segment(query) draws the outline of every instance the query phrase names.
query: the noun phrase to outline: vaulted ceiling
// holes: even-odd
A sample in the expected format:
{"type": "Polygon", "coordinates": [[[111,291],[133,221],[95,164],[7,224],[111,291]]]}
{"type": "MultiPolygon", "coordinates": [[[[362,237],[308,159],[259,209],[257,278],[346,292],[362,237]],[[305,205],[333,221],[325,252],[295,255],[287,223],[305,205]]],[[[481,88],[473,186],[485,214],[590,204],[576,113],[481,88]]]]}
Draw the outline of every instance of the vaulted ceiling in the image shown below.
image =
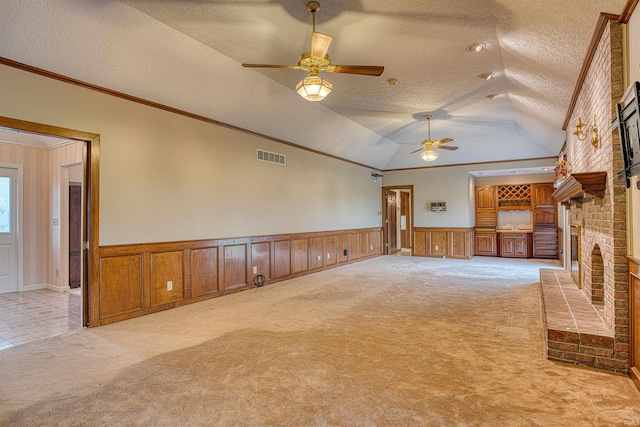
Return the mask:
{"type": "Polygon", "coordinates": [[[241,63],[297,65],[298,55],[309,50],[312,27],[305,0],[157,0],[24,2],[15,0],[0,4],[0,56],[197,114],[383,170],[427,166],[416,151],[427,136],[426,114],[432,115],[431,134],[433,139],[453,138],[458,151],[439,151],[439,158],[428,165],[447,165],[556,156],[566,138],[562,126],[584,57],[600,12],[620,14],[626,0],[323,0],[316,16],[317,31],[334,37],[329,52],[333,64],[385,66],[381,77],[323,73],[334,89],[322,102],[308,102],[295,93],[295,85],[306,75],[302,70],[242,68],[241,63]],[[466,48],[475,42],[486,48],[475,54],[466,48]],[[489,81],[478,77],[481,73],[492,73],[489,81]],[[397,79],[398,85],[389,84],[388,79],[397,79]]]}

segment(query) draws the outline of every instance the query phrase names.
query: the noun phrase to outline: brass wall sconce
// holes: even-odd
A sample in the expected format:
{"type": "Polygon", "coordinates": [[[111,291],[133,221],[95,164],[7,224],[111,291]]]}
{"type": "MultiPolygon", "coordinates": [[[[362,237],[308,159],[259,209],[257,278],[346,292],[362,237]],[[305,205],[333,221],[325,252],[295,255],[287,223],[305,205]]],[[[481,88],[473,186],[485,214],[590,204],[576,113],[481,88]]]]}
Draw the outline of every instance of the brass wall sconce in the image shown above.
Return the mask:
{"type": "Polygon", "coordinates": [[[578,117],[573,134],[577,136],[580,141],[583,141],[591,134],[590,140],[592,145],[597,148],[599,143],[598,131],[596,121],[595,114],[593,124],[587,125],[582,121],[581,117],[578,117]],[[582,128],[587,127],[586,131],[582,128]]]}

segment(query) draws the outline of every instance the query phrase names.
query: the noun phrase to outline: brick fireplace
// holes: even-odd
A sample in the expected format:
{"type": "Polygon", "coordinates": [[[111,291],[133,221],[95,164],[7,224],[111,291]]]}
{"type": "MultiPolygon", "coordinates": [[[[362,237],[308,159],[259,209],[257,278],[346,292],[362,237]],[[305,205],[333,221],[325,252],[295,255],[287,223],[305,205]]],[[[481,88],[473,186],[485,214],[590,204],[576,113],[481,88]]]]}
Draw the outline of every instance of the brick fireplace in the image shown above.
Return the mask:
{"type": "Polygon", "coordinates": [[[578,84],[574,107],[568,111],[566,127],[567,137],[563,153],[572,170],[565,180],[558,182],[554,196],[567,207],[567,216],[563,232],[568,236],[570,256],[565,275],[558,273],[551,275],[541,272],[543,290],[544,303],[553,306],[553,292],[560,292],[565,300],[573,299],[575,307],[566,306],[574,325],[558,324],[556,329],[549,326],[550,320],[549,308],[545,306],[549,358],[622,372],[629,372],[628,281],[626,229],[626,207],[625,184],[617,179],[617,172],[623,168],[618,135],[612,131],[611,122],[615,115],[615,106],[624,93],[623,76],[622,27],[617,21],[601,16],[599,25],[602,32],[590,63],[585,62],[586,70],[582,84],[578,84]],[[579,116],[583,121],[596,122],[598,141],[594,145],[589,138],[581,140],[573,133],[579,116]],[[556,283],[560,290],[549,288],[551,282],[556,283]],[[586,317],[580,319],[576,312],[585,313],[586,317]]]}

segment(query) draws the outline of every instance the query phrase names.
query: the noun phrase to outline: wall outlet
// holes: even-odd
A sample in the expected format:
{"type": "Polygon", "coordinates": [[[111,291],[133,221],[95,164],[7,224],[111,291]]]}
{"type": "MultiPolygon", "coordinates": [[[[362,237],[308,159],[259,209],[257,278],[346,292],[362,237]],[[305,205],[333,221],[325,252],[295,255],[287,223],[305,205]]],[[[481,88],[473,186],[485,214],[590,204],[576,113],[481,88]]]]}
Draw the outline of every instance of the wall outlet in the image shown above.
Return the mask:
{"type": "Polygon", "coordinates": [[[257,266],[253,266],[253,274],[257,274],[258,270],[257,266]]]}
{"type": "Polygon", "coordinates": [[[435,249],[437,252],[439,248],[438,245],[435,245],[435,249]]]}
{"type": "Polygon", "coordinates": [[[53,218],[52,223],[53,226],[59,226],[59,219],[57,218],[53,218]]]}
{"type": "Polygon", "coordinates": [[[320,261],[321,260],[321,256],[319,254],[317,257],[317,261],[320,261]]]}
{"type": "Polygon", "coordinates": [[[327,259],[330,259],[330,253],[327,253],[327,259]]]}
{"type": "Polygon", "coordinates": [[[344,256],[348,256],[348,249],[344,249],[344,256]]]}
{"type": "Polygon", "coordinates": [[[371,245],[370,248],[371,251],[373,251],[373,245],[371,245]]]}
{"type": "Polygon", "coordinates": [[[171,291],[173,288],[173,282],[171,281],[167,281],[167,291],[171,291]]]}

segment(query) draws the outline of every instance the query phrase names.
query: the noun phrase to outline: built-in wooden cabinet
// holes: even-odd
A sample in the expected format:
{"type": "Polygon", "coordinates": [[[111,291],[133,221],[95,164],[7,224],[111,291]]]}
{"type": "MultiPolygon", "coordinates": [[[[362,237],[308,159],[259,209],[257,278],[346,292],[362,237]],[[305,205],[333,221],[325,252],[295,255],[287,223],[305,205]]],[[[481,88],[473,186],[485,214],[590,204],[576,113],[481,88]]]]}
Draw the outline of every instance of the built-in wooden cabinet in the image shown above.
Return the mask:
{"type": "Polygon", "coordinates": [[[482,256],[497,256],[498,254],[497,234],[495,230],[487,230],[477,229],[475,235],[475,254],[482,256]]]}
{"type": "Polygon", "coordinates": [[[497,211],[496,186],[481,186],[476,188],[475,195],[475,209],[476,227],[497,227],[497,211]]]}
{"type": "Polygon", "coordinates": [[[556,201],[552,196],[552,194],[555,190],[552,183],[544,183],[540,184],[532,184],[533,217],[533,226],[557,226],[557,212],[556,201]]]}
{"type": "Polygon", "coordinates": [[[476,234],[474,241],[475,255],[517,257],[558,258],[557,209],[557,202],[552,195],[555,189],[552,183],[479,186],[475,187],[475,218],[476,234]],[[527,210],[532,212],[532,220],[533,232],[509,233],[496,233],[500,211],[527,210]],[[527,236],[523,239],[515,236],[527,236]]]}
{"type": "Polygon", "coordinates": [[[501,257],[511,257],[528,258],[532,256],[532,233],[527,232],[525,233],[500,233],[501,241],[501,257]]]}

